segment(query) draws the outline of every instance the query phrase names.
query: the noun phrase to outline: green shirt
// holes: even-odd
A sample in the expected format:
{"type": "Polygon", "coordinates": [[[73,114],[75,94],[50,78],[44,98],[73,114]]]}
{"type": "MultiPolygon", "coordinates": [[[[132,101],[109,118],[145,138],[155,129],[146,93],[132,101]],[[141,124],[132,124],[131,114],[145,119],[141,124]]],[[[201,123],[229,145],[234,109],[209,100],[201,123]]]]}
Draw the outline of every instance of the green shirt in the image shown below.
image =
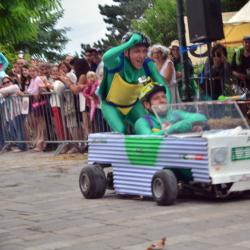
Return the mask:
{"type": "MultiPolygon", "coordinates": [[[[99,93],[102,100],[105,100],[110,88],[115,73],[119,72],[120,76],[127,82],[133,84],[138,82],[139,77],[146,76],[147,74],[145,71],[144,67],[137,69],[133,67],[129,60],[125,57],[123,53],[131,48],[140,42],[141,36],[136,33],[134,33],[130,39],[126,42],[109,50],[103,55],[104,69],[104,75],[103,80],[100,86],[99,93]]],[[[166,94],[168,102],[171,103],[171,93],[163,77],[159,73],[156,67],[154,62],[148,59],[147,64],[148,73],[151,79],[155,82],[157,82],[165,86],[167,94],[166,94]]]]}
{"type": "Polygon", "coordinates": [[[166,117],[161,118],[161,123],[151,112],[147,117],[143,117],[137,120],[134,127],[135,131],[135,134],[149,134],[158,135],[178,133],[182,133],[191,131],[194,123],[202,122],[206,122],[207,118],[203,114],[197,113],[191,113],[184,111],[180,110],[176,110],[174,111],[170,111],[168,112],[166,117]],[[171,124],[166,130],[162,130],[161,125],[165,120],[171,124]]]}

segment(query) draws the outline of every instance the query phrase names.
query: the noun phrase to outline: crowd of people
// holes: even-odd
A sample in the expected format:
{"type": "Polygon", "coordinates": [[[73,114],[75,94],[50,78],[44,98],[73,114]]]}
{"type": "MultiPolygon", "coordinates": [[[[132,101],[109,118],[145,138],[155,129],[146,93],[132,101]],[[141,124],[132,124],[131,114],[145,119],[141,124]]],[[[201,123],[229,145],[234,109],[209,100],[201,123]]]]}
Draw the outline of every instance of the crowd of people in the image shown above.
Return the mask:
{"type": "MultiPolygon", "coordinates": [[[[14,152],[24,151],[31,147],[35,151],[42,151],[49,147],[46,142],[86,141],[89,133],[109,131],[109,127],[116,132],[126,133],[126,122],[133,126],[139,118],[144,117],[147,111],[139,99],[140,86],[137,82],[144,83],[149,76],[153,81],[165,86],[167,102],[177,103],[182,101],[184,95],[182,79],[183,69],[180,58],[181,52],[178,40],[172,41],[169,47],[158,44],[151,45],[149,39],[139,33],[135,32],[126,34],[122,40],[122,44],[109,50],[103,55],[95,48],[87,49],[83,58],[75,58],[68,54],[64,60],[56,64],[34,60],[27,62],[22,58],[18,58],[12,69],[8,69],[8,59],[0,52],[0,107],[1,111],[0,118],[0,148],[5,146],[5,140],[16,142],[14,147],[10,147],[14,152]],[[26,143],[30,137],[33,141],[32,146],[26,143]],[[103,115],[108,124],[104,121],[103,115]]],[[[212,48],[210,57],[206,61],[202,75],[210,80],[208,85],[193,79],[194,71],[191,59],[188,63],[191,95],[194,100],[199,99],[200,93],[205,92],[208,99],[217,100],[219,96],[224,94],[225,85],[233,76],[237,81],[237,86],[246,89],[250,89],[250,36],[244,36],[243,41],[243,46],[234,53],[232,62],[228,61],[226,48],[220,44],[215,44],[212,48]]],[[[80,149],[74,144],[68,143],[61,152],[75,153],[80,149]]],[[[138,132],[144,129],[137,128],[138,132]]]]}
{"type": "MultiPolygon", "coordinates": [[[[5,141],[18,141],[11,149],[16,152],[27,150],[30,147],[34,151],[43,151],[50,147],[45,141],[57,141],[62,142],[66,140],[86,140],[89,132],[109,130],[107,126],[103,120],[100,109],[100,102],[96,92],[102,79],[102,64],[101,56],[98,50],[92,48],[86,52],[86,57],[79,59],[67,54],[64,60],[56,64],[51,64],[43,61],[33,60],[26,62],[23,58],[19,58],[14,64],[12,69],[6,70],[8,61],[1,53],[4,62],[4,66],[0,84],[0,101],[1,117],[0,126],[0,145],[1,149],[5,145],[5,141]],[[32,139],[32,146],[24,142],[28,141],[32,139]]],[[[61,152],[73,153],[80,150],[75,144],[67,144],[61,152]]]]}

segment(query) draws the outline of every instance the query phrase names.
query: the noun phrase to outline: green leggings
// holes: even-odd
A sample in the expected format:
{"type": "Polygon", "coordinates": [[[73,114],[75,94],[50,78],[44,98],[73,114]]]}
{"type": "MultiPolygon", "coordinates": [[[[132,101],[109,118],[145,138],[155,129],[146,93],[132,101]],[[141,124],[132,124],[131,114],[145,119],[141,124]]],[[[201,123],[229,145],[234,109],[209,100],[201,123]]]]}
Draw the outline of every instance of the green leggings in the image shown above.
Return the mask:
{"type": "Polygon", "coordinates": [[[103,101],[102,104],[102,112],[105,119],[113,131],[115,131],[121,133],[126,134],[127,131],[126,126],[126,120],[130,125],[134,126],[135,122],[140,118],[146,115],[146,113],[141,103],[138,101],[130,111],[127,115],[123,115],[117,108],[109,104],[105,101],[103,101]]]}

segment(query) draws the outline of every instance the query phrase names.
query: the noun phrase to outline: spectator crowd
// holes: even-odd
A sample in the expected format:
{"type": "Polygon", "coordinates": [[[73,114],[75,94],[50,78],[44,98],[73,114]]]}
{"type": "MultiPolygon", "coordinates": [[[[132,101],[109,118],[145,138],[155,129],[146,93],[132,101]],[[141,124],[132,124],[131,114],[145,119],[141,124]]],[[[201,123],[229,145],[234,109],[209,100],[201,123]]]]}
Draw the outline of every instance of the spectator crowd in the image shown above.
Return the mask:
{"type": "MultiPolygon", "coordinates": [[[[18,152],[30,149],[34,151],[43,151],[53,149],[59,144],[63,144],[60,153],[74,153],[87,150],[86,140],[89,133],[110,131],[102,116],[98,91],[99,86],[103,78],[103,67],[102,56],[99,50],[94,47],[85,51],[85,57],[79,59],[69,55],[56,65],[34,59],[27,63],[23,58],[18,58],[11,69],[7,69],[8,59],[0,52],[0,150],[9,141],[7,149],[18,152]]],[[[250,91],[250,36],[244,36],[242,46],[234,54],[231,62],[229,63],[227,49],[221,44],[214,44],[198,80],[194,78],[194,70],[191,60],[188,61],[190,80],[190,89],[193,100],[217,100],[219,96],[224,94],[226,84],[233,78],[235,79],[237,90],[250,91]],[[202,79],[209,79],[205,84],[202,79]]],[[[181,62],[180,46],[178,40],[173,40],[169,47],[158,44],[154,44],[149,48],[148,55],[155,63],[158,70],[168,85],[172,95],[172,103],[181,102],[184,98],[184,87],[182,81],[183,68],[181,62]]]]}

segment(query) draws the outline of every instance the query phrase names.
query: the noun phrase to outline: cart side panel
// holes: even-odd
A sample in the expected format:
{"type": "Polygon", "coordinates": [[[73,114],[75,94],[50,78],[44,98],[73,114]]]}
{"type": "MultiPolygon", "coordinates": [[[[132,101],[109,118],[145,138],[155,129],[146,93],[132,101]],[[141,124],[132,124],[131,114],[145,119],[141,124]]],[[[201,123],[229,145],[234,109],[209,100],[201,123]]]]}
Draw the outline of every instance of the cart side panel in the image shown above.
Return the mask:
{"type": "Polygon", "coordinates": [[[146,196],[152,196],[151,189],[151,180],[156,171],[166,168],[177,169],[181,170],[190,169],[192,173],[192,180],[200,182],[211,182],[208,173],[208,160],[207,141],[203,138],[182,138],[155,136],[145,136],[131,135],[127,136],[118,134],[92,134],[89,138],[89,157],[88,155],[89,164],[92,164],[96,162],[101,163],[111,164],[113,169],[114,185],[116,193],[123,194],[130,194],[146,196]]]}

